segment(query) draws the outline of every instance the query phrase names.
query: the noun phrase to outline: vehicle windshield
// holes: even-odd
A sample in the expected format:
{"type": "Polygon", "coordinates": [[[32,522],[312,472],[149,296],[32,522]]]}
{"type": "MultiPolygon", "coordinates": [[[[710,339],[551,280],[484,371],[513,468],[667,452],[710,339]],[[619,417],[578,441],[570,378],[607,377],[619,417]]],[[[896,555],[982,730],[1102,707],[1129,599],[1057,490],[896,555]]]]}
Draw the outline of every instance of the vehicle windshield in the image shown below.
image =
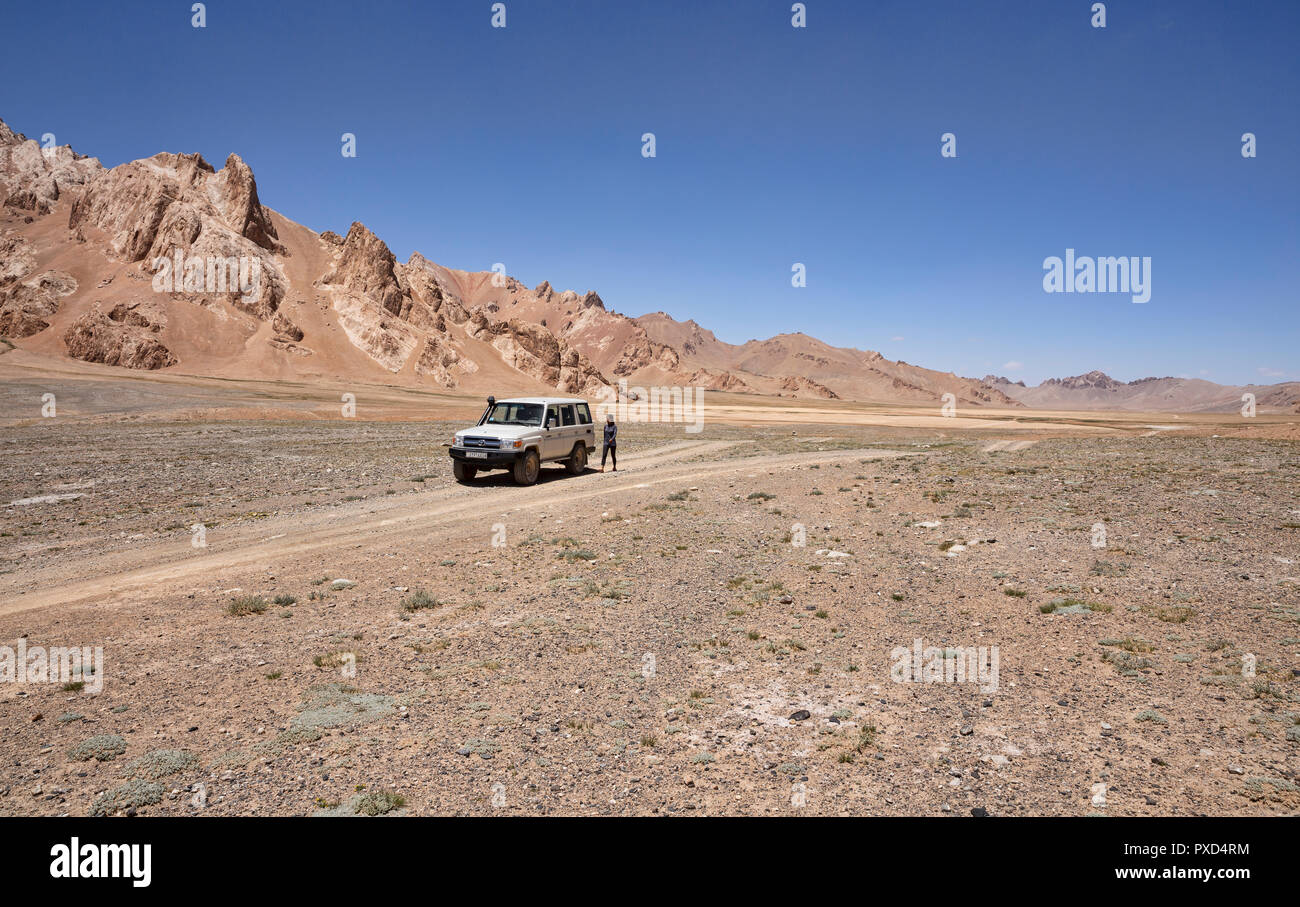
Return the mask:
{"type": "Polygon", "coordinates": [[[544,404],[528,403],[501,402],[494,405],[484,424],[495,425],[518,425],[537,426],[541,424],[544,410],[544,404]]]}

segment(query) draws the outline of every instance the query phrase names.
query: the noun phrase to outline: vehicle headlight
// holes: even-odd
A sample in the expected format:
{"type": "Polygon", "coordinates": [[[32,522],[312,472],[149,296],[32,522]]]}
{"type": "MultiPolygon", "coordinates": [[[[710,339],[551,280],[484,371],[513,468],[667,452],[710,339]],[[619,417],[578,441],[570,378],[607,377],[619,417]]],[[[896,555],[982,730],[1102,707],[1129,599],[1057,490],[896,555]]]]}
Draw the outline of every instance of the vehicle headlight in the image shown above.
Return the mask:
{"type": "Polygon", "coordinates": [[[500,445],[501,449],[518,449],[522,447],[523,443],[521,440],[501,440],[500,445]]]}
{"type": "Polygon", "coordinates": [[[461,442],[461,438],[457,435],[458,436],[453,436],[452,446],[459,446],[461,442]]]}

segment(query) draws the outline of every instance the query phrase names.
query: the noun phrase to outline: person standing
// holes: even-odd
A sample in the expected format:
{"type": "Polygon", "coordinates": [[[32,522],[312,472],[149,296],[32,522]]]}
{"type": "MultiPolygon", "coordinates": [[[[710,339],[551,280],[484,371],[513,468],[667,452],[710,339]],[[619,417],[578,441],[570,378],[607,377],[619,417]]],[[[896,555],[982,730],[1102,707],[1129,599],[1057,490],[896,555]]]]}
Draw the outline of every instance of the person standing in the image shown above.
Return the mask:
{"type": "Polygon", "coordinates": [[[613,414],[607,414],[604,429],[602,455],[600,471],[603,472],[607,454],[612,461],[612,471],[617,471],[617,457],[616,453],[617,441],[617,426],[614,420],[613,414]]]}

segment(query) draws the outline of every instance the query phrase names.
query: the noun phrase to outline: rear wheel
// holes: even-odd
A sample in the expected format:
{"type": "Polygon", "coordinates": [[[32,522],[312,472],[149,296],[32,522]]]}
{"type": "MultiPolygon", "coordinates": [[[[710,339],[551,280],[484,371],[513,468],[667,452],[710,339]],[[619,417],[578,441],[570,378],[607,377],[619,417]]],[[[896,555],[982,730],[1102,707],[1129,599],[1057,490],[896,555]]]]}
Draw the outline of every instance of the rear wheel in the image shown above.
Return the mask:
{"type": "Polygon", "coordinates": [[[572,475],[576,475],[580,474],[585,470],[587,462],[587,452],[584,444],[580,443],[575,446],[570,458],[566,462],[567,471],[572,475]]]}
{"type": "Polygon", "coordinates": [[[462,461],[457,460],[453,462],[453,472],[456,480],[463,483],[468,483],[474,479],[478,471],[475,467],[469,466],[462,461]]]}
{"type": "Polygon", "coordinates": [[[515,462],[513,469],[514,482],[520,485],[530,485],[536,482],[539,474],[540,466],[540,460],[537,451],[531,449],[515,462]]]}

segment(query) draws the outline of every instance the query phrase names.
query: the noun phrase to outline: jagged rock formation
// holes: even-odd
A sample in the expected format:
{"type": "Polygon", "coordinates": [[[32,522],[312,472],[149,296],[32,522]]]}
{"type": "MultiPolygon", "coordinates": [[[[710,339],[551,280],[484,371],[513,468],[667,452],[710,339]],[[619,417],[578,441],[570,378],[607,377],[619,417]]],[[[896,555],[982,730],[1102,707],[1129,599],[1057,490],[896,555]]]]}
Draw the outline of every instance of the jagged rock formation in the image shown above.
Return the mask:
{"type": "Polygon", "coordinates": [[[143,262],[150,273],[166,272],[180,289],[172,290],[178,296],[219,298],[263,321],[272,318],[285,292],[285,281],[275,256],[282,251],[268,212],[259,204],[251,170],[234,154],[219,175],[200,155],[161,153],[147,160],[128,163],[104,172],[88,182],[69,210],[68,227],[75,232],[91,227],[107,234],[109,255],[130,262],[143,262]],[[233,259],[239,262],[239,274],[257,275],[256,287],[238,287],[219,263],[233,259]],[[185,264],[181,273],[173,273],[178,254],[185,264]]]}
{"type": "Polygon", "coordinates": [[[359,222],[354,222],[342,243],[333,269],[321,279],[321,284],[338,286],[358,296],[369,298],[390,314],[398,317],[409,302],[409,296],[399,284],[395,269],[397,260],[385,243],[359,222]]]}
{"type": "Polygon", "coordinates": [[[578,350],[568,347],[543,327],[512,319],[508,321],[491,321],[482,311],[472,314],[466,327],[470,336],[487,342],[501,352],[507,364],[567,393],[578,394],[593,394],[609,383],[591,363],[578,350]]]}
{"type": "Polygon", "coordinates": [[[74,153],[69,146],[42,148],[40,144],[12,130],[0,121],[0,199],[4,206],[35,215],[48,214],[64,193],[82,185],[103,169],[97,160],[74,153]]]}

